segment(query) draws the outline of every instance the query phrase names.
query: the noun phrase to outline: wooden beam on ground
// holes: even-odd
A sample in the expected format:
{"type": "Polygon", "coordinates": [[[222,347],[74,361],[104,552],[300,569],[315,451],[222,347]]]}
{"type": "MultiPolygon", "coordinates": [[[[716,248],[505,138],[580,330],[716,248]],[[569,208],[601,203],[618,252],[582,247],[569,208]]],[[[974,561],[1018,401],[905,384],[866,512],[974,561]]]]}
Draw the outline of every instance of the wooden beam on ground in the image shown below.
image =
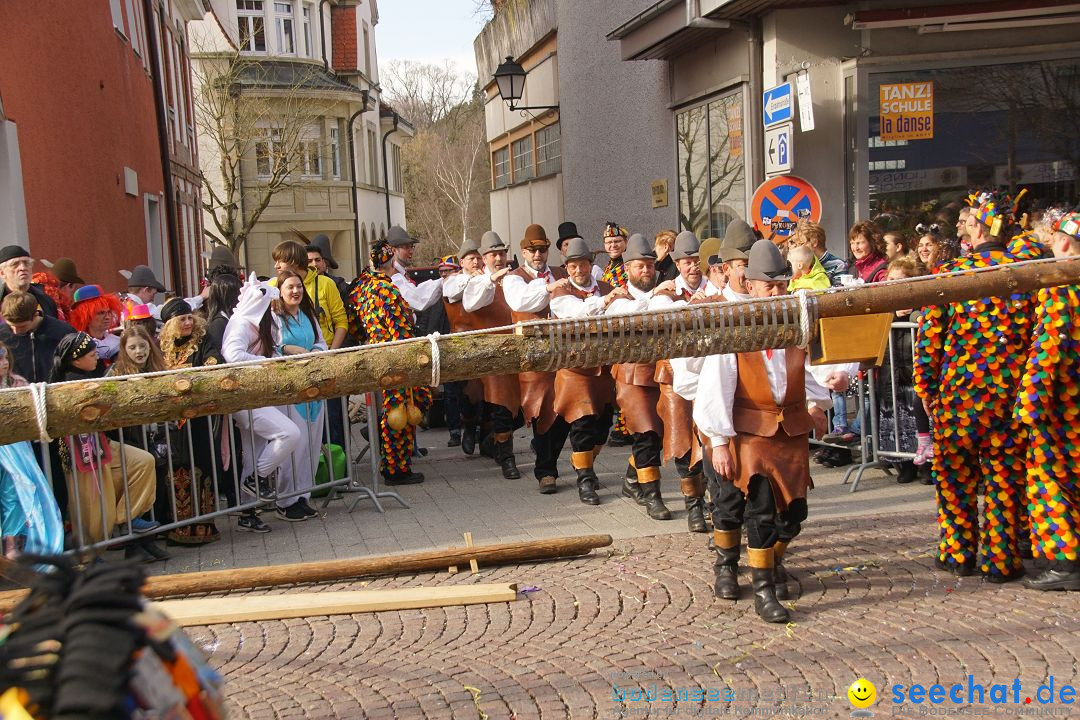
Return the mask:
{"type": "Polygon", "coordinates": [[[467,585],[376,590],[291,593],[286,594],[233,596],[228,598],[190,598],[157,602],[152,604],[181,626],[210,625],[214,624],[271,620],[422,608],[479,604],[511,601],[517,598],[517,584],[475,584],[467,585]]]}
{"type": "MultiPolygon", "coordinates": [[[[214,592],[225,592],[275,586],[350,580],[362,577],[436,571],[440,572],[451,565],[468,564],[474,559],[478,565],[491,566],[581,556],[596,548],[611,546],[611,535],[597,534],[479,545],[469,548],[448,548],[402,554],[256,567],[149,577],[142,591],[147,598],[162,598],[214,592]]],[[[26,595],[26,591],[0,592],[0,613],[7,613],[26,595]]]]}

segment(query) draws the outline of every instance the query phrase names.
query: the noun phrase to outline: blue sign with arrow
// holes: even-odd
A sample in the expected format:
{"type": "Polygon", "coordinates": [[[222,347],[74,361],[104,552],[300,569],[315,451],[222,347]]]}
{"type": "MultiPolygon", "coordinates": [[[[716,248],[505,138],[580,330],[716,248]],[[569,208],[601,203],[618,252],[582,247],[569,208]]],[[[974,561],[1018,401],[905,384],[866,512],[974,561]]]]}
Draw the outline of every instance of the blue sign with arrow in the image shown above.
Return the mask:
{"type": "Polygon", "coordinates": [[[765,127],[792,120],[793,114],[792,88],[790,83],[783,84],[767,90],[763,92],[763,123],[765,127]]]}

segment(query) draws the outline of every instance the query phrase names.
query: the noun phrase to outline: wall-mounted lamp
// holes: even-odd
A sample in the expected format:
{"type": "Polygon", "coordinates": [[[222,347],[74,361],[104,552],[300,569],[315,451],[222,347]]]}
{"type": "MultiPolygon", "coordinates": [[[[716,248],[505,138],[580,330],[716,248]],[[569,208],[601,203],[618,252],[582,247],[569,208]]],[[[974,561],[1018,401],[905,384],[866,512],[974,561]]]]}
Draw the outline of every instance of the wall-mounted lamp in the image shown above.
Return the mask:
{"type": "Polygon", "coordinates": [[[494,74],[494,78],[501,96],[507,103],[510,111],[523,110],[559,110],[559,105],[543,106],[518,106],[514,104],[520,100],[523,95],[527,73],[519,63],[515,62],[512,56],[507,56],[504,62],[498,66],[494,74]]]}

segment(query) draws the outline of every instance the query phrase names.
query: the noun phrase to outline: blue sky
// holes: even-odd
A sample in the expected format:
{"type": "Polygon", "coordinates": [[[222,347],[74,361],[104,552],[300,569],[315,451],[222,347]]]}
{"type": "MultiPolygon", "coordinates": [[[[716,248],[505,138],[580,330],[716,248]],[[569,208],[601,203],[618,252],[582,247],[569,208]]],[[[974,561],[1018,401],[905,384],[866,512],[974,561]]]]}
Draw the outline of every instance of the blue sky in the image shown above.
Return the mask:
{"type": "Polygon", "coordinates": [[[459,68],[475,75],[475,63],[472,47],[473,40],[483,27],[484,19],[476,13],[477,0],[378,0],[379,22],[375,29],[377,48],[380,64],[395,59],[440,63],[447,58],[457,64],[459,68]]]}

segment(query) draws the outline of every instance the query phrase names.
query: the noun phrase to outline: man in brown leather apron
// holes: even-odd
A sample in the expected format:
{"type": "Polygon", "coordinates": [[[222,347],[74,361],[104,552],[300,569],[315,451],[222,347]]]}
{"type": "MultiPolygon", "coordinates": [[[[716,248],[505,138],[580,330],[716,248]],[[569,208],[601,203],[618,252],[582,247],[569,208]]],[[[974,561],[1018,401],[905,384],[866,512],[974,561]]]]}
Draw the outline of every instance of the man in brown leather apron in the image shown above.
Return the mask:
{"type": "MultiPolygon", "coordinates": [[[[809,467],[808,434],[815,427],[824,432],[826,411],[831,405],[829,391],[805,370],[805,350],[789,348],[707,357],[700,374],[693,418],[710,443],[712,464],[719,483],[732,482],[741,492],[745,505],[743,513],[757,614],[768,622],[788,622],[789,613],[777,600],[775,592],[775,560],[798,534],[807,514],[806,493],[812,486],[809,467]]],[[[763,239],[752,246],[746,276],[752,297],[773,297],[786,294],[792,271],[772,242],[763,239]]],[[[713,540],[719,557],[714,568],[718,584],[730,582],[737,571],[739,530],[716,528],[713,540]],[[720,562],[733,554],[736,562],[720,562]]],[[[711,493],[715,499],[721,494],[719,487],[711,493]]]]}
{"type": "MultiPolygon", "coordinates": [[[[548,265],[550,242],[543,227],[535,223],[527,227],[520,244],[523,263],[503,279],[501,286],[514,323],[550,318],[549,306],[552,292],[568,287],[570,283],[564,268],[553,268],[548,265]]],[[[522,410],[525,422],[533,428],[532,448],[536,456],[534,471],[542,495],[556,492],[557,462],[571,427],[554,411],[555,389],[555,372],[524,372],[518,374],[522,410]]]]}
{"type": "MultiPolygon", "coordinates": [[[[470,277],[463,291],[462,310],[471,317],[470,324],[475,330],[508,326],[512,323],[510,310],[506,303],[501,285],[503,279],[510,271],[507,262],[507,246],[494,230],[483,234],[479,249],[485,265],[484,273],[470,277]]],[[[481,448],[490,443],[495,461],[501,466],[504,479],[517,479],[522,476],[516,466],[513,448],[513,435],[520,409],[520,391],[516,374],[484,376],[481,380],[484,391],[484,411],[490,422],[490,441],[481,440],[481,448]]]]}
{"type": "MultiPolygon", "coordinates": [[[[623,414],[625,425],[632,442],[632,453],[623,486],[623,495],[643,505],[651,518],[659,520],[671,520],[671,512],[665,505],[660,491],[661,439],[664,433],[664,426],[657,412],[660,390],[655,379],[656,363],[624,363],[612,366],[612,374],[615,380],[616,401],[623,414]]],[[[612,301],[606,312],[610,314],[634,313],[647,309],[656,283],[655,248],[641,234],[634,234],[628,240],[627,247],[622,256],[627,276],[626,297],[612,301]]]]}
{"type": "MultiPolygon", "coordinates": [[[[584,504],[599,505],[598,480],[593,469],[595,453],[603,444],[611,425],[614,385],[610,372],[604,367],[587,368],[562,368],[556,372],[554,411],[570,424],[569,437],[572,450],[572,464],[577,472],[579,498],[584,504]]],[[[613,300],[629,296],[625,288],[614,289],[609,285],[594,279],[591,272],[593,255],[583,238],[570,238],[563,247],[570,283],[552,292],[549,307],[553,317],[564,319],[601,315],[613,300]]]]}
{"type": "MultiPolygon", "coordinates": [[[[673,384],[675,379],[672,363],[665,360],[656,363],[656,378],[660,394],[657,410],[663,422],[663,461],[667,462],[673,459],[680,479],[680,487],[687,513],[688,529],[692,532],[706,532],[705,509],[705,484],[702,472],[702,454],[692,418],[692,404],[674,391],[673,384]]],[[[669,282],[657,289],[649,309],[677,308],[717,293],[702,275],[699,263],[699,241],[691,231],[683,231],[678,235],[671,255],[680,274],[668,288],[669,282]]]]}
{"type": "MultiPolygon", "coordinates": [[[[483,264],[476,241],[466,239],[458,249],[457,258],[460,265],[459,269],[442,278],[442,299],[451,332],[461,332],[472,329],[472,316],[467,316],[462,309],[461,301],[467,281],[475,275],[483,272],[483,264]]],[[[472,455],[475,451],[483,397],[482,383],[476,379],[444,383],[444,393],[453,394],[458,406],[461,422],[461,433],[459,443],[465,454],[472,455]]]]}

